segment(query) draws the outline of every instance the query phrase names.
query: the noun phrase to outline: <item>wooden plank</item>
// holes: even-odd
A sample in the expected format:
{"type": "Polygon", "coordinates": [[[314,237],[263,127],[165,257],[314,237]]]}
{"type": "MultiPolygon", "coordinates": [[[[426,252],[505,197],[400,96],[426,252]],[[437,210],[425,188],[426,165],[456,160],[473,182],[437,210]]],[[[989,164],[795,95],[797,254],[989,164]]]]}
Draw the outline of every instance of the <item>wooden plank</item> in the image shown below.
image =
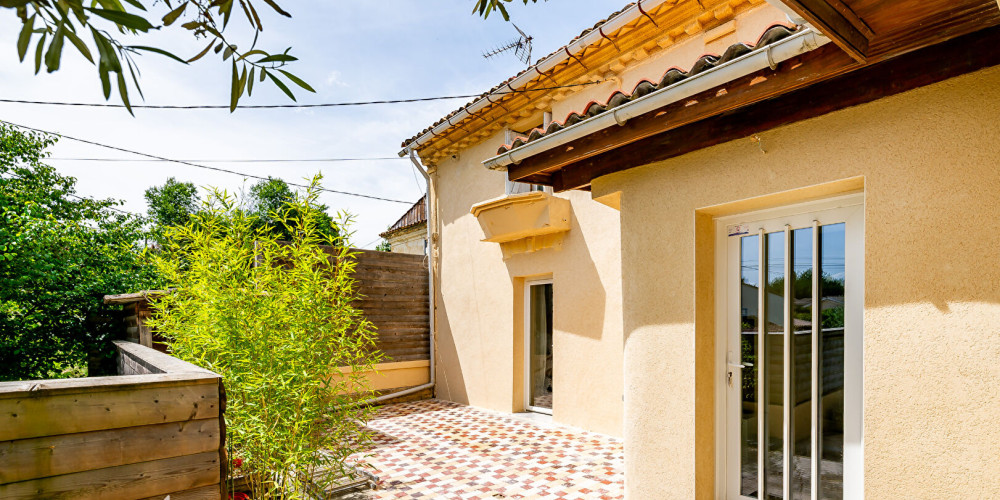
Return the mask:
{"type": "Polygon", "coordinates": [[[849,8],[845,11],[832,6],[827,0],[780,0],[786,5],[814,26],[858,62],[865,63],[871,35],[860,30],[857,25],[864,24],[849,8]]]}
{"type": "Polygon", "coordinates": [[[113,341],[120,355],[127,355],[139,359],[161,370],[165,373],[184,372],[197,372],[217,375],[210,371],[172,356],[155,350],[147,346],[124,341],[113,341]]]}
{"type": "Polygon", "coordinates": [[[172,387],[132,388],[116,392],[108,392],[48,395],[44,393],[18,398],[8,398],[0,400],[0,441],[145,425],[217,417],[219,413],[218,382],[214,379],[214,383],[172,387]]]}
{"type": "MultiPolygon", "coordinates": [[[[218,500],[222,497],[221,486],[217,485],[211,485],[177,492],[169,492],[170,500],[218,500]]],[[[164,500],[165,495],[155,495],[141,500],[164,500]]]]}
{"type": "Polygon", "coordinates": [[[1000,65],[1000,51],[995,49],[1000,43],[1000,27],[993,27],[873,65],[867,66],[861,70],[796,91],[779,98],[757,103],[741,110],[670,131],[629,144],[612,152],[592,157],[560,171],[553,178],[556,191],[579,188],[590,184],[591,180],[599,176],[667,159],[700,149],[742,138],[779,126],[803,120],[848,107],[865,103],[988,67],[1000,65]]]}
{"type": "Polygon", "coordinates": [[[367,319],[372,322],[378,324],[405,323],[420,323],[429,321],[429,314],[419,314],[411,315],[399,314],[377,315],[370,314],[366,315],[367,319]]]}
{"type": "Polygon", "coordinates": [[[216,384],[220,376],[210,373],[174,373],[129,375],[83,378],[35,380],[31,381],[0,382],[0,399],[31,397],[40,397],[43,393],[46,397],[58,394],[73,394],[110,392],[143,388],[185,386],[203,384],[216,384]]]}
{"type": "Polygon", "coordinates": [[[8,500],[36,499],[113,500],[143,498],[218,484],[220,464],[218,451],[145,462],[0,485],[0,498],[8,500]]]}
{"type": "Polygon", "coordinates": [[[0,442],[0,484],[78,472],[193,454],[217,450],[219,446],[219,422],[217,418],[72,434],[67,434],[0,442]]]}
{"type": "Polygon", "coordinates": [[[518,165],[509,167],[508,171],[512,180],[524,180],[534,174],[558,169],[616,149],[628,144],[758,102],[840,75],[860,65],[835,46],[829,44],[780,64],[777,70],[767,68],[651,112],[631,119],[622,126],[610,127],[525,159],[518,165]]]}
{"type": "Polygon", "coordinates": [[[418,297],[422,294],[426,297],[428,289],[426,286],[371,286],[358,290],[365,297],[370,299],[375,297],[384,296],[411,296],[418,297]]]}

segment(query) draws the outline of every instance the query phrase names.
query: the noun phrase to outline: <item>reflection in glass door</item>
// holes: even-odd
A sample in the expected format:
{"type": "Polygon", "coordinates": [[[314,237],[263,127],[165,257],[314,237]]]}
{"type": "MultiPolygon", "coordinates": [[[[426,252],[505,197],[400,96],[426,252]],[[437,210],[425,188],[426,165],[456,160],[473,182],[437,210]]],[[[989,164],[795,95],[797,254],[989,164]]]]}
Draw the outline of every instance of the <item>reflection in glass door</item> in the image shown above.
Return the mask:
{"type": "Polygon", "coordinates": [[[533,281],[526,284],[526,341],[525,349],[526,385],[525,389],[527,410],[551,414],[553,405],[553,316],[552,285],[551,281],[533,281]]]}
{"type": "Polygon", "coordinates": [[[861,332],[860,271],[862,210],[857,205],[720,228],[727,229],[726,279],[729,287],[726,303],[726,410],[727,416],[726,486],[728,498],[781,499],[831,499],[860,498],[861,464],[861,332]]]}

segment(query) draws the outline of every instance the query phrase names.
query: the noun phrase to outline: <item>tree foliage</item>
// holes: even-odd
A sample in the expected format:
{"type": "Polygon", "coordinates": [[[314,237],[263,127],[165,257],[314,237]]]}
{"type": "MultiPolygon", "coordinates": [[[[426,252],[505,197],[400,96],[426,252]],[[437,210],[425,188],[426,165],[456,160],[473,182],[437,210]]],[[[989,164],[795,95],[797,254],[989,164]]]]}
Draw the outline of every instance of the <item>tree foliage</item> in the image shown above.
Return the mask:
{"type": "MultiPolygon", "coordinates": [[[[509,3],[514,0],[477,0],[473,9],[473,13],[476,13],[486,19],[494,10],[499,12],[506,22],[510,20],[509,14],[503,3],[509,3]]],[[[526,6],[529,2],[536,4],[538,0],[522,0],[526,6]]]]}
{"type": "Polygon", "coordinates": [[[180,182],[171,176],[164,185],[151,187],[146,190],[144,195],[147,202],[147,213],[150,221],[154,227],[182,226],[188,223],[195,212],[200,202],[195,184],[188,182],[180,182]]]}
{"type": "MultiPolygon", "coordinates": [[[[297,195],[284,180],[270,178],[261,180],[250,187],[239,209],[246,211],[248,216],[253,216],[252,223],[254,227],[270,231],[283,240],[291,240],[295,229],[284,222],[294,223],[299,214],[285,214],[286,210],[299,210],[298,205],[294,204],[297,195]]],[[[178,181],[174,178],[169,178],[165,184],[147,189],[145,195],[148,207],[149,220],[152,226],[151,231],[158,241],[162,241],[164,231],[169,227],[187,225],[201,209],[202,202],[193,183],[178,181]]],[[[314,215],[319,233],[335,241],[339,235],[337,225],[333,218],[329,215],[327,206],[314,201],[308,208],[314,215]]]]}
{"type": "Polygon", "coordinates": [[[121,330],[102,301],[103,295],[130,292],[151,287],[156,281],[156,274],[145,258],[143,223],[138,217],[114,211],[117,201],[88,199],[75,195],[75,178],[60,175],[44,162],[46,148],[55,143],[52,138],[0,125],[0,380],[33,379],[83,375],[88,353],[99,352],[108,357],[114,352],[108,338],[121,330]]]}
{"type": "Polygon", "coordinates": [[[238,472],[250,478],[253,498],[263,498],[262,492],[271,489],[272,497],[293,498],[298,494],[293,485],[298,474],[329,467],[340,467],[344,459],[369,441],[356,423],[366,419],[369,409],[351,404],[372,397],[365,379],[358,374],[371,369],[380,357],[375,353],[374,328],[351,303],[357,298],[353,278],[354,265],[344,236],[335,240],[321,232],[321,213],[309,208],[316,204],[318,177],[306,193],[297,195],[272,212],[279,215],[275,221],[292,237],[288,242],[279,241],[278,232],[257,225],[253,211],[240,205],[233,196],[215,191],[188,225],[169,228],[167,250],[156,256],[157,268],[175,291],[157,300],[151,325],[168,338],[174,355],[222,375],[227,391],[227,438],[240,465],[238,472]],[[340,377],[337,367],[350,367],[349,375],[340,377]]]}
{"type": "Polygon", "coordinates": [[[313,199],[310,203],[303,206],[293,203],[296,195],[286,182],[280,179],[270,178],[259,181],[249,189],[248,208],[256,218],[256,224],[260,227],[270,231],[283,240],[292,240],[297,229],[294,223],[302,216],[295,211],[302,210],[308,210],[312,212],[318,233],[335,241],[339,236],[336,223],[328,213],[328,207],[313,199]]]}
{"type": "MultiPolygon", "coordinates": [[[[0,0],[0,6],[14,11],[23,24],[16,45],[21,62],[32,53],[36,75],[44,66],[49,73],[59,70],[64,46],[69,42],[83,58],[96,66],[105,98],[110,99],[113,83],[117,88],[122,102],[130,111],[129,80],[142,97],[135,56],[142,53],[155,53],[185,64],[193,63],[213,50],[223,61],[231,60],[232,69],[230,110],[234,111],[243,93],[251,95],[255,81],[270,81],[290,98],[295,100],[290,84],[315,92],[309,84],[285,69],[286,65],[298,59],[289,54],[290,47],[281,52],[269,52],[257,46],[258,36],[263,28],[257,8],[261,3],[251,0],[111,0],[0,0]],[[146,34],[157,29],[185,29],[194,37],[208,42],[200,52],[185,59],[163,48],[144,45],[125,45],[121,40],[126,36],[146,34]],[[226,29],[237,4],[253,30],[253,44],[243,51],[227,37],[226,29]]],[[[275,0],[263,0],[264,4],[282,16],[291,17],[275,0]]]]}

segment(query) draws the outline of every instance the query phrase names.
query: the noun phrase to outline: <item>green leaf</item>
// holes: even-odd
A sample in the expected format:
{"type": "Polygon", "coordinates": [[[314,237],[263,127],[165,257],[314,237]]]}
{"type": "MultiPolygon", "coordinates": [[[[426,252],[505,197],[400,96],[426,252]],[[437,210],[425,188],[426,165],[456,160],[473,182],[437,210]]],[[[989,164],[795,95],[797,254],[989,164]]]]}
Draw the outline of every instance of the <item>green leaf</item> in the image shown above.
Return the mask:
{"type": "Polygon", "coordinates": [[[86,45],[77,35],[77,34],[70,30],[66,30],[65,34],[84,57],[88,59],[91,63],[95,63],[94,62],[92,55],[89,49],[86,45]]]}
{"type": "Polygon", "coordinates": [[[278,13],[286,17],[292,18],[292,15],[285,11],[273,0],[264,0],[266,4],[267,4],[278,13]]]}
{"type": "Polygon", "coordinates": [[[125,0],[126,2],[143,11],[147,10],[143,4],[136,0],[125,0]]]}
{"type": "Polygon", "coordinates": [[[285,75],[289,80],[295,83],[302,88],[310,92],[315,93],[316,91],[304,81],[299,78],[291,73],[284,70],[278,69],[278,71],[285,75]]]}
{"type": "Polygon", "coordinates": [[[46,40],[47,34],[43,33],[41,38],[38,43],[36,47],[35,60],[35,74],[37,75],[40,70],[41,66],[43,51],[43,47],[46,40]]]}
{"type": "Polygon", "coordinates": [[[227,60],[234,52],[235,50],[233,45],[226,45],[226,46],[223,52],[223,60],[227,60]]]}
{"type": "Polygon", "coordinates": [[[64,26],[61,22],[57,28],[45,56],[45,63],[47,72],[51,73],[57,71],[59,68],[65,32],[64,26]]]}
{"type": "Polygon", "coordinates": [[[20,61],[23,62],[28,48],[33,30],[34,22],[36,18],[37,14],[33,14],[29,19],[24,22],[23,26],[18,39],[17,46],[20,61]]]}
{"type": "Polygon", "coordinates": [[[214,41],[211,41],[203,50],[193,57],[187,60],[187,63],[190,63],[196,61],[206,55],[208,51],[213,47],[214,41]]]}
{"type": "Polygon", "coordinates": [[[256,64],[259,64],[273,62],[290,62],[298,60],[293,56],[285,54],[273,54],[256,61],[256,64]]]}
{"type": "Polygon", "coordinates": [[[143,32],[148,32],[148,30],[156,28],[143,17],[137,15],[121,11],[110,10],[106,9],[88,8],[89,11],[98,16],[113,22],[126,28],[143,32]]]}
{"type": "Polygon", "coordinates": [[[246,65],[244,65],[240,78],[239,85],[239,96],[241,97],[246,87],[247,78],[247,74],[246,65]]]}
{"type": "Polygon", "coordinates": [[[227,26],[232,12],[233,0],[227,0],[219,6],[219,10],[223,15],[223,30],[227,26]]]}
{"type": "Polygon", "coordinates": [[[242,54],[237,60],[238,61],[242,60],[245,58],[253,55],[266,54],[266,52],[262,50],[258,49],[254,49],[242,54]]]}
{"type": "Polygon", "coordinates": [[[248,96],[252,96],[252,91],[255,78],[255,67],[251,67],[248,79],[247,80],[248,87],[247,88],[247,92],[248,96]]]}
{"type": "Polygon", "coordinates": [[[165,50],[156,47],[144,46],[129,46],[129,48],[139,50],[151,52],[163,55],[170,58],[175,60],[183,64],[188,64],[188,62],[173,54],[165,50]]]}
{"type": "Polygon", "coordinates": [[[132,116],[134,116],[128,96],[127,90],[126,81],[122,72],[118,72],[117,75],[119,93],[121,97],[122,101],[126,108],[132,116]]]}
{"type": "Polygon", "coordinates": [[[267,76],[267,72],[266,69],[262,68],[261,71],[259,78],[259,82],[263,82],[264,81],[266,76],[267,76]]]}
{"type": "Polygon", "coordinates": [[[275,85],[279,87],[286,95],[294,101],[296,101],[296,98],[287,86],[271,73],[267,73],[267,76],[271,78],[275,85]]]}
{"type": "Polygon", "coordinates": [[[231,113],[234,112],[237,106],[239,97],[239,76],[237,67],[235,61],[232,61],[232,75],[231,98],[230,109],[231,113]]]}
{"type": "Polygon", "coordinates": [[[109,76],[109,70],[105,67],[99,68],[99,73],[102,85],[102,89],[106,100],[110,98],[111,86],[109,76]]]}
{"type": "Polygon", "coordinates": [[[189,2],[185,1],[181,5],[164,16],[162,20],[165,26],[169,26],[175,22],[184,12],[189,2]]]}

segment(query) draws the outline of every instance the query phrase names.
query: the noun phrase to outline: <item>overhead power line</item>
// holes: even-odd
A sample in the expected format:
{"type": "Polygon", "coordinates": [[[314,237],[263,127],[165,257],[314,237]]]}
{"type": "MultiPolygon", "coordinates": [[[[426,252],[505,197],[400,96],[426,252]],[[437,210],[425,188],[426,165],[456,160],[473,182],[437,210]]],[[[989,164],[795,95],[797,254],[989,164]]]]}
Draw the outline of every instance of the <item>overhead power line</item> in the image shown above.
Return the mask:
{"type": "MultiPolygon", "coordinates": [[[[286,163],[309,162],[342,162],[365,161],[400,160],[408,160],[408,158],[402,157],[374,157],[370,158],[318,158],[296,159],[179,159],[175,161],[213,163],[286,163]]],[[[119,158],[83,158],[61,157],[50,157],[45,160],[68,161],[118,162],[172,162],[176,160],[167,160],[144,158],[139,159],[119,158]]]]}
{"type": "MultiPolygon", "coordinates": [[[[12,126],[41,133],[57,136],[66,139],[86,144],[157,160],[181,164],[204,169],[264,180],[270,179],[270,177],[265,177],[191,162],[182,160],[175,160],[127,149],[65,135],[32,127],[21,125],[4,120],[0,120],[0,122],[12,126]]],[[[364,194],[329,189],[320,187],[319,190],[326,192],[408,205],[412,205],[413,201],[406,201],[364,194]]],[[[289,185],[308,189],[307,185],[284,181],[289,185]]]]}
{"type": "MultiPolygon", "coordinates": [[[[239,109],[290,109],[313,108],[344,107],[387,104],[396,104],[458,99],[470,99],[480,97],[484,94],[466,94],[462,95],[441,96],[417,98],[327,103],[305,104],[242,105],[238,106],[239,109]]],[[[125,108],[124,104],[102,103],[89,103],[11,99],[0,99],[2,103],[81,107],[114,108],[125,108]]],[[[132,109],[230,109],[230,105],[131,105],[132,109]]],[[[491,95],[501,95],[570,88],[598,84],[602,81],[594,81],[574,84],[497,92],[491,95]]]]}

